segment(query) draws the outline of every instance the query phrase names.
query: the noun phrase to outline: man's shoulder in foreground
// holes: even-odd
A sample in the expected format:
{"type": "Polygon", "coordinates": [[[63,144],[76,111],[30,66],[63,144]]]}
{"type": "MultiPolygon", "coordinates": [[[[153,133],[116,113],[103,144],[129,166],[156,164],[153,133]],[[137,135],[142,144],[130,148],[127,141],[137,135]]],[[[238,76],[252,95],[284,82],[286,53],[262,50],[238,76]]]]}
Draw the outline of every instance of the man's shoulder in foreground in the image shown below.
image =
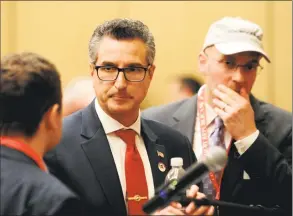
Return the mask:
{"type": "Polygon", "coordinates": [[[1,208],[1,212],[7,214],[12,214],[43,215],[60,215],[59,212],[63,214],[71,213],[81,210],[80,202],[77,196],[58,180],[53,176],[40,170],[38,167],[26,163],[22,163],[8,159],[3,160],[3,169],[1,169],[1,194],[3,205],[1,208]],[[11,203],[17,203],[16,208],[10,209],[9,207],[11,203]],[[17,165],[18,170],[12,169],[17,165]]]}

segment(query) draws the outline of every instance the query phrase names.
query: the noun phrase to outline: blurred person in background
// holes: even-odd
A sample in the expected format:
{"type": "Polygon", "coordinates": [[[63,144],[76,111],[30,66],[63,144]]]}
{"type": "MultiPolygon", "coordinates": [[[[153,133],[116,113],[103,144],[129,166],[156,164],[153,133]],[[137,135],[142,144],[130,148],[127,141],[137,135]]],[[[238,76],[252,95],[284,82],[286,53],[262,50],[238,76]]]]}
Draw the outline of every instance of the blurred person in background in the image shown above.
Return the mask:
{"type": "MultiPolygon", "coordinates": [[[[202,74],[206,85],[202,86],[197,95],[182,101],[148,109],[143,112],[143,117],[163,123],[176,129],[186,135],[192,143],[197,159],[204,157],[206,149],[213,145],[219,145],[226,149],[229,157],[228,163],[222,174],[222,178],[216,176],[203,178],[201,191],[211,198],[215,198],[225,201],[249,205],[261,205],[285,212],[285,215],[292,215],[292,205],[292,114],[268,103],[259,100],[250,93],[255,81],[256,77],[262,68],[259,61],[263,58],[270,62],[268,55],[264,51],[262,43],[263,31],[257,24],[240,18],[226,17],[217,21],[211,25],[205,39],[203,47],[199,55],[199,70],[202,74]]],[[[254,215],[247,212],[226,207],[219,207],[219,215],[254,215]]]]}
{"type": "Polygon", "coordinates": [[[193,96],[197,93],[201,86],[202,85],[200,81],[197,79],[191,76],[186,76],[178,76],[174,78],[171,82],[169,86],[170,90],[171,101],[169,102],[174,102],[189,98],[193,96]]]}
{"type": "Polygon", "coordinates": [[[43,160],[43,155],[57,144],[60,140],[62,129],[62,98],[60,78],[55,66],[43,57],[33,53],[21,53],[6,56],[1,59],[0,84],[0,157],[1,161],[0,182],[0,192],[1,196],[0,215],[34,215],[38,216],[47,215],[80,215],[81,211],[81,207],[80,202],[76,195],[72,192],[56,178],[47,173],[47,168],[43,160]]]}
{"type": "Polygon", "coordinates": [[[68,84],[64,90],[63,97],[63,115],[64,117],[69,115],[87,106],[92,102],[95,97],[95,92],[93,86],[93,82],[91,77],[83,76],[81,77],[77,77],[71,80],[68,84]]]}
{"type": "MultiPolygon", "coordinates": [[[[52,151],[46,155],[45,159],[52,173],[77,193],[86,202],[93,205],[93,208],[87,208],[87,215],[144,215],[142,208],[143,204],[153,196],[156,188],[162,184],[170,168],[170,158],[175,157],[183,157],[185,169],[194,162],[194,154],[187,138],[178,132],[162,124],[141,118],[139,108],[148,91],[155,69],[154,61],[155,55],[155,45],[154,38],[147,26],[140,21],[128,19],[113,19],[105,22],[97,27],[93,33],[89,43],[90,71],[93,80],[96,98],[92,103],[85,108],[64,118],[63,125],[63,136],[60,144],[52,151]]],[[[192,203],[187,206],[186,211],[181,210],[181,204],[177,203],[158,210],[155,214],[162,215],[181,215],[188,214],[201,215],[205,214],[210,215],[213,211],[213,207],[203,206],[196,208],[192,203]]],[[[203,193],[198,193],[198,187],[192,186],[187,196],[196,198],[203,197],[203,193]]]]}

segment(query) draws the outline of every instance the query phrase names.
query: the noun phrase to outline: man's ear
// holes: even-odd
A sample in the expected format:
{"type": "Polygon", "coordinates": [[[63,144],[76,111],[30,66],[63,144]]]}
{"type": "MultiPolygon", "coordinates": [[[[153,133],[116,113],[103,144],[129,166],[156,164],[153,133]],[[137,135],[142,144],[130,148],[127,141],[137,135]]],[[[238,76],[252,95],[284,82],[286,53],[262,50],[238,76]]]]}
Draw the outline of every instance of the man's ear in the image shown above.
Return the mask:
{"type": "Polygon", "coordinates": [[[60,110],[60,106],[59,104],[55,104],[51,106],[45,114],[43,118],[44,123],[46,128],[49,130],[55,130],[60,128],[60,124],[62,121],[62,110],[60,110]]]}
{"type": "Polygon", "coordinates": [[[93,77],[95,70],[95,65],[94,64],[90,64],[89,67],[91,76],[93,77]]]}
{"type": "Polygon", "coordinates": [[[150,79],[152,79],[153,78],[154,72],[156,68],[157,67],[153,64],[154,65],[151,65],[150,69],[149,67],[149,71],[150,79]]]}
{"type": "Polygon", "coordinates": [[[207,70],[208,65],[207,61],[207,57],[205,53],[204,52],[200,52],[198,59],[198,61],[199,69],[200,73],[204,74],[207,70]]]}

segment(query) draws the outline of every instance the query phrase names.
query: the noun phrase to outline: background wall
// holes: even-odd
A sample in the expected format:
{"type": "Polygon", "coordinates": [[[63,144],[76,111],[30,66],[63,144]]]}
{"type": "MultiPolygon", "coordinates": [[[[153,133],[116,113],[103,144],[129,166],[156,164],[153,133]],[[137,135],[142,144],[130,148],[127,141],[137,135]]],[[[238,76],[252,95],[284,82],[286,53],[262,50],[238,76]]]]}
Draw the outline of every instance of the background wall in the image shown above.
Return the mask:
{"type": "Polygon", "coordinates": [[[286,1],[207,1],[203,2],[197,1],[115,1],[96,2],[90,1],[75,1],[69,2],[55,1],[1,1],[1,56],[11,52],[32,51],[43,55],[55,63],[61,72],[63,85],[65,85],[76,76],[89,74],[88,65],[87,46],[92,33],[96,26],[106,20],[119,17],[128,17],[141,20],[148,25],[155,37],[157,48],[156,62],[157,68],[148,96],[144,103],[144,107],[166,103],[169,98],[167,84],[170,77],[182,73],[191,73],[198,77],[197,70],[197,56],[200,50],[206,33],[210,24],[224,16],[240,16],[257,23],[264,29],[264,46],[272,60],[272,64],[262,63],[264,69],[258,76],[253,92],[259,98],[277,105],[292,112],[292,1],[286,1]]]}

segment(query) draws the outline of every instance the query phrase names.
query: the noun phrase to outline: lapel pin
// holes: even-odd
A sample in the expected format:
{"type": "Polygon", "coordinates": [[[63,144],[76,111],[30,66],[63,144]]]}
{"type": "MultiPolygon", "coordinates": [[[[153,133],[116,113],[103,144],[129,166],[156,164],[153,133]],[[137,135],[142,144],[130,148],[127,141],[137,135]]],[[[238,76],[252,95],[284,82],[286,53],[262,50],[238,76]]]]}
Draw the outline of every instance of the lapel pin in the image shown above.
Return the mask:
{"type": "Polygon", "coordinates": [[[165,165],[161,162],[159,162],[158,165],[158,167],[161,172],[165,172],[166,168],[165,165]]]}
{"type": "Polygon", "coordinates": [[[157,155],[160,157],[164,158],[164,154],[162,152],[158,151],[157,150],[157,155]]]}

